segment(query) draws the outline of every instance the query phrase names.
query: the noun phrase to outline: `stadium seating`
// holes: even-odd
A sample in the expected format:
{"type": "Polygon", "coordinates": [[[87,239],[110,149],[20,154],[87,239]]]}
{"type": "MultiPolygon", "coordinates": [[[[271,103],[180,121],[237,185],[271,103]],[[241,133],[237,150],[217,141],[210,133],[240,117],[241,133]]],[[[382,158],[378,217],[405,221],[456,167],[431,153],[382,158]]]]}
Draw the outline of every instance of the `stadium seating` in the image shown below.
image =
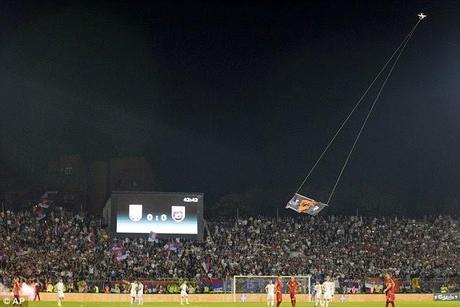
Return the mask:
{"type": "Polygon", "coordinates": [[[71,214],[58,208],[35,208],[31,210],[0,213],[0,282],[9,286],[13,277],[38,278],[44,285],[60,276],[77,291],[91,291],[85,282],[100,281],[104,283],[120,280],[172,278],[214,278],[223,279],[236,275],[311,274],[317,279],[328,273],[342,280],[363,280],[368,277],[377,277],[387,270],[393,271],[396,278],[408,280],[414,277],[429,279],[458,280],[460,264],[460,234],[458,217],[440,216],[417,221],[405,218],[375,218],[332,216],[311,217],[307,216],[275,218],[257,217],[236,220],[232,218],[209,222],[210,232],[203,243],[184,240],[159,240],[111,238],[96,218],[85,215],[71,214]]]}

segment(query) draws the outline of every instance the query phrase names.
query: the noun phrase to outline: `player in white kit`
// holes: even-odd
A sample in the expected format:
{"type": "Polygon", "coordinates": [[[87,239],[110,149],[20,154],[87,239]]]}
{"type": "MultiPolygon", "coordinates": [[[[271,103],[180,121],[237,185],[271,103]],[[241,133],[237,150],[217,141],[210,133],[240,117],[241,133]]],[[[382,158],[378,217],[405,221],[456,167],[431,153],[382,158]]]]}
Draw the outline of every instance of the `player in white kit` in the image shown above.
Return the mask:
{"type": "Polygon", "coordinates": [[[137,293],[137,281],[133,281],[130,285],[130,304],[133,305],[136,299],[137,293]]]}
{"type": "Polygon", "coordinates": [[[329,275],[328,277],[327,275],[326,280],[323,284],[323,291],[324,295],[325,307],[327,307],[329,306],[329,302],[331,302],[334,295],[335,289],[335,283],[331,281],[329,275]]]}
{"type": "Polygon", "coordinates": [[[320,306],[324,305],[323,304],[322,299],[322,286],[319,281],[316,281],[314,288],[315,296],[315,306],[321,305],[320,306]]]}
{"type": "Polygon", "coordinates": [[[266,285],[265,290],[267,293],[267,306],[272,307],[274,306],[275,292],[275,285],[274,285],[272,280],[270,280],[269,284],[266,285]]]}
{"type": "Polygon", "coordinates": [[[139,281],[137,284],[137,293],[138,305],[143,305],[143,299],[144,289],[144,285],[139,281]]]}
{"type": "Polygon", "coordinates": [[[187,282],[185,281],[181,284],[180,289],[181,301],[181,305],[184,305],[184,300],[186,304],[189,304],[188,297],[187,288],[187,282]]]}
{"type": "Polygon", "coordinates": [[[65,288],[63,283],[62,278],[59,278],[58,282],[55,286],[55,288],[57,292],[57,303],[59,307],[63,306],[62,305],[62,301],[64,300],[64,294],[65,288]]]}

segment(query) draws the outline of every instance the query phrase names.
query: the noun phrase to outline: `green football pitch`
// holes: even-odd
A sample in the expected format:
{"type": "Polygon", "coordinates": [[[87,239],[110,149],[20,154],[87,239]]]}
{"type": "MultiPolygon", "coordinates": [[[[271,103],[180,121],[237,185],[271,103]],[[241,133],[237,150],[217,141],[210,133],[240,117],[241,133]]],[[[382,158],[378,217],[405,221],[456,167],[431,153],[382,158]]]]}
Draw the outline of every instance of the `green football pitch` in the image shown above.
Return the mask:
{"type": "MultiPolygon", "coordinates": [[[[78,302],[64,302],[62,307],[131,307],[129,303],[124,302],[116,303],[103,303],[105,302],[98,303],[90,302],[92,303],[78,302]]],[[[193,307],[209,307],[213,306],[222,307],[264,307],[267,305],[263,303],[195,303],[191,302],[188,306],[193,307]]],[[[431,306],[440,307],[460,306],[460,302],[416,302],[412,303],[408,302],[402,302],[400,303],[396,303],[396,307],[412,307],[416,306],[427,307],[431,306]]],[[[331,307],[367,307],[367,306],[371,307],[375,306],[384,307],[386,303],[353,303],[349,302],[347,303],[335,303],[328,305],[331,307]]],[[[180,303],[144,303],[143,307],[180,307],[180,303]]],[[[57,307],[56,302],[33,302],[28,304],[31,307],[57,307]]],[[[299,303],[295,306],[300,307],[315,306],[312,303],[299,303]]],[[[291,307],[290,303],[283,303],[280,307],[291,307]]],[[[138,307],[136,304],[132,307],[138,307]]]]}

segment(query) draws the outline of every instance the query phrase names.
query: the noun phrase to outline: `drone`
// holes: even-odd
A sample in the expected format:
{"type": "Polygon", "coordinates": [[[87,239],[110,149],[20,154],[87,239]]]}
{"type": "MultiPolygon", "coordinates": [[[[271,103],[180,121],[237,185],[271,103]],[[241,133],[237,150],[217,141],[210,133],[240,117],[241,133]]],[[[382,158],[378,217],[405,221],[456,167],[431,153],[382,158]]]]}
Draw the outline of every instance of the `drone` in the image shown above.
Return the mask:
{"type": "Polygon", "coordinates": [[[420,20],[422,20],[427,17],[427,15],[423,13],[419,13],[417,16],[418,16],[420,20]]]}

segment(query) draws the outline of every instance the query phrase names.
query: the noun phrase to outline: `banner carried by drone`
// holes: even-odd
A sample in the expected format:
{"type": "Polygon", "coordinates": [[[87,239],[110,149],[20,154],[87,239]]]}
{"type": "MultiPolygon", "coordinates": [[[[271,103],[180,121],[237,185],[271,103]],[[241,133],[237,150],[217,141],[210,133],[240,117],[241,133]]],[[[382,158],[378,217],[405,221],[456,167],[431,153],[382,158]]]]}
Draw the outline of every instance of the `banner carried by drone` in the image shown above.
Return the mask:
{"type": "Polygon", "coordinates": [[[306,197],[300,194],[296,193],[286,206],[286,208],[292,209],[293,210],[299,213],[306,213],[312,215],[316,215],[328,205],[306,197]]]}
{"type": "Polygon", "coordinates": [[[375,106],[380,97],[382,92],[394,69],[421,20],[425,19],[428,15],[421,13],[417,15],[419,19],[390,57],[373,80],[349,113],[323,151],[310,170],[307,174],[294,195],[287,204],[286,208],[292,209],[299,213],[303,213],[311,215],[316,215],[330,204],[336,189],[349,162],[356,145],[375,106]],[[299,194],[302,188],[319,163],[327,152],[351,117],[365,99],[367,95],[376,82],[382,76],[383,80],[372,101],[366,115],[362,121],[360,128],[341,168],[327,200],[326,203],[323,203],[299,194]]]}

